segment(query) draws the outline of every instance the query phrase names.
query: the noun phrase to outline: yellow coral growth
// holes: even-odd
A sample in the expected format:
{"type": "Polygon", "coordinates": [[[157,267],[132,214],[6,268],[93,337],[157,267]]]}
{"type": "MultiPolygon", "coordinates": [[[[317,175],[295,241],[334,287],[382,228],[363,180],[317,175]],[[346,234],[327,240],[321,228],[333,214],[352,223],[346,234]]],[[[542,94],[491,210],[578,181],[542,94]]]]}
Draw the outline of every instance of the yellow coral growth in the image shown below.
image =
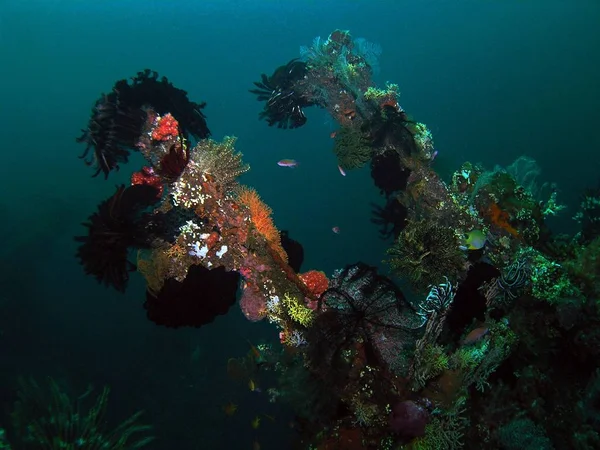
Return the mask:
{"type": "Polygon", "coordinates": [[[301,303],[301,301],[296,297],[286,293],[283,299],[283,303],[285,307],[288,314],[292,320],[308,328],[311,325],[314,318],[314,312],[309,308],[301,303]]]}
{"type": "Polygon", "coordinates": [[[151,252],[139,250],[137,256],[137,270],[143,275],[146,280],[148,290],[152,293],[157,294],[161,289],[164,283],[164,278],[168,263],[162,251],[158,250],[151,252]]]}
{"type": "Polygon", "coordinates": [[[238,201],[249,209],[252,222],[256,229],[268,242],[273,250],[286,262],[288,261],[286,252],[281,245],[280,235],[271,217],[272,212],[271,208],[262,201],[255,189],[243,186],[238,190],[238,201]]]}

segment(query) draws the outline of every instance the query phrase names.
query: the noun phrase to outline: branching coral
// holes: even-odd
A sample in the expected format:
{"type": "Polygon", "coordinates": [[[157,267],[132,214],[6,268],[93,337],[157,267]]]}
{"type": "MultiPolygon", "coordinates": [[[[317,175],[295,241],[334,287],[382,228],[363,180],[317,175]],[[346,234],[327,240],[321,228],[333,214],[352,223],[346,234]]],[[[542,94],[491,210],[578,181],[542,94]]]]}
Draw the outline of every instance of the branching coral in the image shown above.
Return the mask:
{"type": "Polygon", "coordinates": [[[529,418],[524,417],[515,419],[501,427],[498,431],[498,438],[503,448],[507,450],[524,450],[522,449],[551,450],[554,448],[551,442],[546,435],[545,430],[540,426],[536,424],[529,418]]]}
{"type": "Polygon", "coordinates": [[[445,352],[444,348],[438,345],[430,343],[426,343],[422,348],[422,350],[418,348],[415,354],[410,374],[414,391],[423,387],[428,380],[441,374],[444,370],[448,369],[448,357],[445,352]]]}
{"type": "Polygon", "coordinates": [[[467,424],[467,420],[459,416],[449,415],[445,415],[441,417],[435,417],[425,426],[425,436],[416,440],[412,443],[410,448],[414,450],[428,450],[435,449],[458,450],[463,448],[463,430],[467,424]]]}
{"type": "Polygon", "coordinates": [[[424,220],[411,221],[401,233],[395,243],[388,251],[390,258],[388,262],[393,270],[400,276],[406,276],[417,289],[425,289],[430,285],[437,284],[443,281],[445,277],[456,279],[465,268],[465,258],[459,247],[459,242],[452,229],[435,222],[424,220]]]}
{"type": "Polygon", "coordinates": [[[283,303],[285,310],[292,320],[296,322],[305,327],[308,327],[312,325],[314,318],[314,312],[309,308],[297,297],[286,293],[283,298],[283,303]]]}

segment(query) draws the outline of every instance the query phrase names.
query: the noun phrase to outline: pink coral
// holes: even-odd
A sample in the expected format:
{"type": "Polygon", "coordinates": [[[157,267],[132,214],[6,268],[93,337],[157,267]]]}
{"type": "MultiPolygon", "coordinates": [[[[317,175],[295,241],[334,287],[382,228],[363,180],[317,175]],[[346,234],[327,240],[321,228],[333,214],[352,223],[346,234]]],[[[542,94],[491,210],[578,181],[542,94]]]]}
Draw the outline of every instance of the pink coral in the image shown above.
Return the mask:
{"type": "Polygon", "coordinates": [[[266,298],[257,288],[250,284],[245,284],[240,301],[240,308],[247,319],[254,322],[262,320],[266,315],[266,298]]]}

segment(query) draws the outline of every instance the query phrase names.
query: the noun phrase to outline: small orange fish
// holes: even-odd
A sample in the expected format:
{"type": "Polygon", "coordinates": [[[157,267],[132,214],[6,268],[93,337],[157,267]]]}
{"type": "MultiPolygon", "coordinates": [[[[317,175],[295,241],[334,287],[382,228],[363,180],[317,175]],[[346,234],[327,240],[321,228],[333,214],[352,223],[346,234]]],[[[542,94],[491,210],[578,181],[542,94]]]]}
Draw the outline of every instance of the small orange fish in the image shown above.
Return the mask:
{"type": "Polygon", "coordinates": [[[469,345],[477,343],[479,341],[489,332],[489,328],[485,327],[478,327],[480,328],[476,328],[467,334],[467,336],[463,339],[462,344],[465,345],[469,345]]]}
{"type": "Polygon", "coordinates": [[[330,138],[333,139],[336,137],[337,133],[337,131],[334,131],[330,133],[330,138]]]}
{"type": "Polygon", "coordinates": [[[258,416],[257,416],[251,421],[251,425],[253,429],[258,429],[260,425],[261,421],[261,418],[258,416]]]}
{"type": "Polygon", "coordinates": [[[237,405],[232,402],[227,403],[229,404],[224,405],[222,409],[227,416],[232,416],[237,411],[238,407],[237,405]]]}

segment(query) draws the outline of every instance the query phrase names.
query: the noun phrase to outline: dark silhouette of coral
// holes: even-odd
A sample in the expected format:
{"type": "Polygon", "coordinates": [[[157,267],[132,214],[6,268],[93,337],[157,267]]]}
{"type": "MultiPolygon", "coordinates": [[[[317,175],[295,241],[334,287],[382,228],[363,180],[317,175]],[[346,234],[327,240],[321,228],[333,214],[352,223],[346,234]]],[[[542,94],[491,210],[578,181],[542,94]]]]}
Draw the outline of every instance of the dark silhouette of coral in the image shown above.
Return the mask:
{"type": "Polygon", "coordinates": [[[148,319],[159,325],[174,328],[187,326],[198,327],[212,322],[217,316],[226,314],[230,308],[235,302],[240,276],[238,272],[226,271],[224,267],[209,269],[199,265],[191,265],[183,283],[171,278],[166,280],[162,288],[156,295],[147,290],[145,306],[148,319]]]}

